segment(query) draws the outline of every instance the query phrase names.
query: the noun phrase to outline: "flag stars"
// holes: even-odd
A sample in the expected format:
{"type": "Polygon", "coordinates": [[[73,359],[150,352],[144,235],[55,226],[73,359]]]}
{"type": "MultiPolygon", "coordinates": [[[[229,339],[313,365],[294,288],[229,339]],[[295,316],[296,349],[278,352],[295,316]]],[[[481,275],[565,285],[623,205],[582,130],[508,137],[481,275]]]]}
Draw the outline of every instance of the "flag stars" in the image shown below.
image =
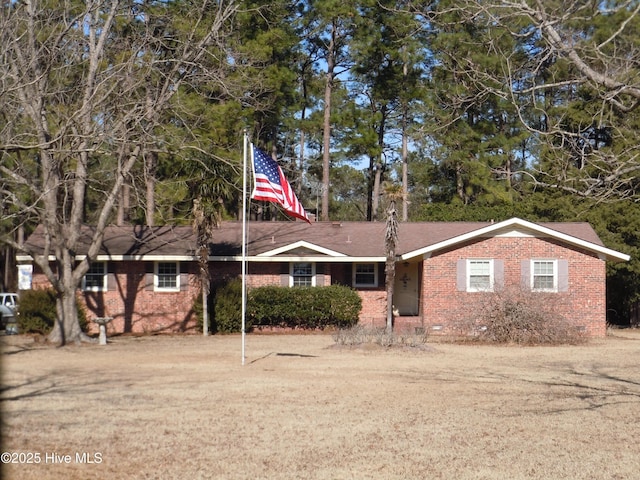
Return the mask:
{"type": "Polygon", "coordinates": [[[251,199],[273,202],[281,205],[288,214],[295,217],[311,223],[302,205],[297,198],[290,185],[276,161],[269,157],[266,153],[252,145],[252,155],[254,179],[254,188],[251,199]]]}
{"type": "Polygon", "coordinates": [[[277,163],[264,152],[256,148],[254,153],[255,167],[256,172],[260,172],[266,176],[271,182],[276,183],[280,181],[277,163]]]}

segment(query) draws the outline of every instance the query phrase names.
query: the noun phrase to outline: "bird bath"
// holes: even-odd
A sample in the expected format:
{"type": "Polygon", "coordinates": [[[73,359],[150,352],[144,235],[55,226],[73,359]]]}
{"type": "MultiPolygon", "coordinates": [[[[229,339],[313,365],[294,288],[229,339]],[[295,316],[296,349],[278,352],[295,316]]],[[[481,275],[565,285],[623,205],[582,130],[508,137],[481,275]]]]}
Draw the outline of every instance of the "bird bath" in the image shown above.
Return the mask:
{"type": "Polygon", "coordinates": [[[99,325],[99,345],[106,345],[107,343],[106,329],[106,325],[114,319],[111,317],[96,317],[93,321],[99,325]]]}

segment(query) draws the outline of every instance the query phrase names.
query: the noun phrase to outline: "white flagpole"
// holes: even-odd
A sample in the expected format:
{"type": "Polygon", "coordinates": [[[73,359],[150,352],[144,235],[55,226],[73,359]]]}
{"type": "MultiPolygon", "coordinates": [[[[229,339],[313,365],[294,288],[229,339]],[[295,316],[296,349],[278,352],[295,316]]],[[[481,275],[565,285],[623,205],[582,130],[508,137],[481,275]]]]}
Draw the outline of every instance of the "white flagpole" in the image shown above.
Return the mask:
{"type": "Polygon", "coordinates": [[[246,230],[246,212],[247,180],[247,167],[248,141],[247,129],[244,130],[243,159],[243,183],[242,206],[242,270],[241,274],[242,280],[242,305],[241,310],[242,324],[241,328],[242,344],[242,365],[245,365],[245,328],[246,306],[246,245],[247,241],[246,230]]]}

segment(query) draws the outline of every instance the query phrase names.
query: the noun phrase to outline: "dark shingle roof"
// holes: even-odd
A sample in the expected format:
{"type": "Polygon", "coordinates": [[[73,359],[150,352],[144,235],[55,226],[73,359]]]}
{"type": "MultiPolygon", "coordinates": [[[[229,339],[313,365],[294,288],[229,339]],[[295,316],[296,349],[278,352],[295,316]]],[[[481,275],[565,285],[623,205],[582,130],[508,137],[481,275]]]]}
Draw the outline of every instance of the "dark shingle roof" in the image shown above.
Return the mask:
{"type": "MultiPolygon", "coordinates": [[[[353,257],[385,257],[384,241],[385,222],[316,222],[311,224],[297,222],[247,222],[247,256],[268,255],[275,250],[288,251],[297,248],[319,256],[326,254],[353,257]]],[[[454,243],[458,237],[472,236],[477,232],[489,235],[499,233],[500,228],[507,230],[530,230],[535,234],[552,237],[599,251],[606,249],[589,223],[545,223],[535,224],[517,219],[512,220],[495,224],[487,222],[420,222],[399,224],[399,243],[397,255],[412,254],[450,241],[454,243]]],[[[100,254],[110,258],[163,257],[192,257],[196,248],[196,238],[190,226],[157,227],[129,226],[108,226],[105,232],[103,246],[100,254]]],[[[224,222],[214,232],[210,247],[210,254],[218,258],[241,256],[242,222],[224,222]]],[[[27,242],[34,253],[40,253],[44,244],[42,229],[38,228],[27,242]]],[[[76,253],[81,255],[86,253],[93,228],[87,226],[83,231],[83,240],[76,253]]]]}
{"type": "MultiPolygon", "coordinates": [[[[105,230],[100,255],[117,256],[145,256],[149,255],[164,256],[170,255],[179,256],[192,255],[196,247],[196,239],[191,227],[177,226],[148,227],[127,225],[128,226],[108,226],[105,230]]],[[[44,244],[43,230],[40,225],[24,244],[35,253],[42,253],[44,244]]],[[[96,229],[92,226],[83,226],[78,248],[76,250],[78,255],[83,255],[87,252],[91,239],[96,229]]]]}
{"type": "MultiPolygon", "coordinates": [[[[350,256],[367,257],[379,257],[385,255],[384,242],[385,222],[318,222],[310,224],[302,222],[257,222],[248,224],[248,237],[247,254],[253,256],[293,244],[301,240],[328,249],[350,256]]],[[[399,224],[399,247],[397,251],[399,255],[455,238],[491,225],[489,222],[411,222],[399,224]]],[[[240,254],[242,226],[240,222],[227,222],[214,233],[212,255],[233,255],[240,254]]],[[[546,223],[540,225],[600,246],[602,242],[588,223],[546,223]]]]}

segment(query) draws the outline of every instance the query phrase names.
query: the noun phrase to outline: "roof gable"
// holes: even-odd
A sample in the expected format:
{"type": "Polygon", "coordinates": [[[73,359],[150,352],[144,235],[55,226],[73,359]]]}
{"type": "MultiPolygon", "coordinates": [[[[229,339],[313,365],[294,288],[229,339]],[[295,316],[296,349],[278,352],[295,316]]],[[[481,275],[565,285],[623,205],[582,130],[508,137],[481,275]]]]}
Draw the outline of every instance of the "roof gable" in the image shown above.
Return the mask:
{"type": "Polygon", "coordinates": [[[345,254],[338,252],[301,240],[292,244],[286,245],[257,255],[261,257],[270,257],[279,255],[285,253],[308,256],[310,255],[317,254],[326,255],[332,257],[345,257],[345,254]]]}
{"type": "MultiPolygon", "coordinates": [[[[305,222],[248,222],[246,254],[249,261],[295,261],[303,257],[305,261],[366,262],[380,262],[385,260],[384,234],[386,227],[385,222],[317,222],[309,224],[305,222]]],[[[629,261],[629,255],[606,248],[588,223],[532,223],[516,217],[499,223],[475,222],[404,222],[399,224],[399,242],[396,251],[399,259],[405,260],[431,254],[441,249],[462,247],[467,241],[498,236],[531,236],[554,239],[568,246],[588,251],[610,261],[629,261]]],[[[145,227],[129,226],[107,226],[98,260],[158,260],[163,259],[192,260],[196,258],[196,237],[191,227],[185,226],[145,227]]],[[[239,261],[242,257],[242,222],[224,222],[213,233],[209,246],[210,260],[239,261]]],[[[34,253],[42,252],[45,244],[41,226],[28,240],[29,250],[34,253]]],[[[94,232],[93,227],[84,227],[82,240],[76,255],[86,255],[89,241],[94,232]]]]}
{"type": "MultiPolygon", "coordinates": [[[[590,241],[545,225],[559,226],[564,225],[566,230],[568,224],[538,224],[517,218],[512,218],[505,221],[491,224],[420,248],[415,250],[406,252],[399,256],[403,261],[418,256],[427,255],[446,248],[454,248],[458,245],[477,239],[501,236],[529,236],[551,238],[573,247],[580,248],[593,252],[605,260],[629,261],[630,256],[604,247],[595,233],[591,236],[586,232],[585,237],[591,237],[590,241]]],[[[575,226],[588,226],[588,230],[593,231],[588,224],[582,223],[573,225],[575,231],[583,231],[575,226]]]]}
{"type": "MultiPolygon", "coordinates": [[[[305,222],[248,222],[247,230],[246,256],[253,261],[285,261],[287,255],[293,259],[304,254],[309,261],[317,260],[352,261],[356,258],[366,258],[372,261],[384,260],[384,224],[379,223],[355,222],[316,222],[309,224],[305,222]]],[[[224,222],[213,233],[210,245],[210,253],[213,260],[238,260],[242,254],[242,222],[224,222]]]]}

